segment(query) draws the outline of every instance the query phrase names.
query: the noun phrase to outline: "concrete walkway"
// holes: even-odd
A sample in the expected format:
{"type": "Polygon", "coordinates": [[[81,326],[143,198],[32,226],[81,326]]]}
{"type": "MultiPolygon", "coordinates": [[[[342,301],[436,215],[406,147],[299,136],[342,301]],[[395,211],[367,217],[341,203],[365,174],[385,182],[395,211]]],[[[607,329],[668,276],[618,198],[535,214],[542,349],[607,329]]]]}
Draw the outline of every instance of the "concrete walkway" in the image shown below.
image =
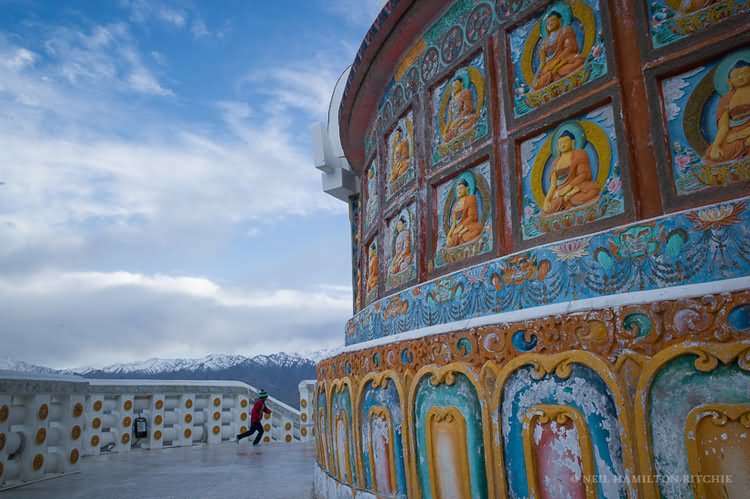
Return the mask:
{"type": "Polygon", "coordinates": [[[136,450],[126,453],[83,458],[81,472],[0,492],[0,499],[23,498],[192,498],[307,499],[311,497],[312,489],[315,451],[313,442],[285,444],[263,444],[254,449],[249,442],[244,441],[239,445],[232,443],[210,446],[165,449],[152,451],[136,450]]]}

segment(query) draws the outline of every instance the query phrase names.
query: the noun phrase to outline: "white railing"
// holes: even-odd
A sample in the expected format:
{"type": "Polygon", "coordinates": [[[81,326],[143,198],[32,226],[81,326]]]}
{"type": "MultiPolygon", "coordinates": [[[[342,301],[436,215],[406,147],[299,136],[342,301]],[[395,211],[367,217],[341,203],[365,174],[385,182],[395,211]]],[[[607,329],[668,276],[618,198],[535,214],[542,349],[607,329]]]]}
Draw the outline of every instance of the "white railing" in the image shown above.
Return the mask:
{"type": "MultiPolygon", "coordinates": [[[[81,457],[111,452],[128,452],[132,449],[156,449],[204,444],[212,445],[234,440],[237,434],[249,428],[249,412],[259,390],[242,382],[229,381],[115,380],[90,380],[75,376],[42,376],[0,371],[0,490],[61,473],[77,471],[81,463],[81,457]],[[146,436],[136,439],[135,424],[146,420],[146,436]]],[[[273,413],[264,415],[264,441],[293,442],[309,438],[311,413],[298,410],[269,396],[267,404],[273,413]]],[[[311,395],[305,399],[308,412],[312,402],[311,395]]]]}

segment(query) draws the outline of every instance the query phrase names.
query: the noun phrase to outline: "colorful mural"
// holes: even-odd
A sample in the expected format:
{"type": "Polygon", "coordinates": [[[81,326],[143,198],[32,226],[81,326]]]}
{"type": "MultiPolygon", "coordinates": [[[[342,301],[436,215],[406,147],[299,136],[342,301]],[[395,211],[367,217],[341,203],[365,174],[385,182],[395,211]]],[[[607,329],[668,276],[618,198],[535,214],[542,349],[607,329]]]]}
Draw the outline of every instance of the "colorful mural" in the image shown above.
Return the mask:
{"type": "Polygon", "coordinates": [[[487,498],[482,412],[475,387],[465,374],[448,370],[425,375],[417,384],[414,405],[414,423],[417,470],[421,492],[418,496],[428,499],[455,498],[487,498]]]}
{"type": "Polygon", "coordinates": [[[366,202],[365,211],[364,230],[367,231],[376,225],[377,223],[379,208],[378,183],[378,175],[377,160],[373,159],[370,164],[365,173],[366,180],[365,185],[365,196],[366,202]]]}
{"type": "Polygon", "coordinates": [[[401,398],[394,380],[387,378],[365,382],[359,409],[360,433],[362,445],[362,462],[367,489],[391,497],[402,499],[407,498],[407,487],[403,445],[403,420],[401,412],[401,398]]]}
{"type": "Polygon", "coordinates": [[[565,122],[554,129],[523,142],[520,147],[520,160],[523,180],[522,187],[523,200],[522,211],[522,239],[529,240],[547,234],[573,227],[586,225],[597,220],[609,218],[623,213],[625,205],[623,183],[616,139],[617,135],[614,123],[614,112],[610,105],[565,122]]]}
{"type": "Polygon", "coordinates": [[[387,164],[386,199],[389,199],[397,192],[416,177],[416,166],[414,152],[414,129],[413,112],[411,110],[397,122],[387,139],[387,149],[388,153],[387,164]]]}
{"type": "Polygon", "coordinates": [[[661,85],[664,101],[665,116],[671,153],[672,174],[676,193],[682,195],[750,180],[750,48],[745,48],[731,53],[711,62],[662,81],[661,85]]]}
{"type": "Polygon", "coordinates": [[[416,243],[417,241],[415,206],[413,202],[401,210],[398,214],[388,221],[385,246],[386,271],[386,290],[398,288],[416,279],[417,273],[417,254],[416,243]]]}
{"type": "Polygon", "coordinates": [[[511,32],[509,44],[513,67],[514,115],[519,118],[540,106],[559,98],[572,90],[604,76],[607,72],[606,51],[602,35],[602,15],[599,0],[560,0],[550,4],[543,13],[511,32]]]}
{"type": "Polygon", "coordinates": [[[361,212],[360,207],[359,196],[353,196],[349,202],[349,212],[351,231],[352,271],[353,304],[355,313],[361,308],[361,278],[359,258],[360,236],[361,212]]]}
{"type": "Polygon", "coordinates": [[[493,247],[493,205],[491,171],[490,162],[484,162],[437,186],[436,191],[436,241],[433,267],[438,268],[490,252],[493,247]]]}
{"type": "Polygon", "coordinates": [[[379,259],[377,239],[375,236],[367,246],[367,262],[365,288],[365,302],[369,304],[377,298],[379,282],[379,259]]]}
{"type": "Polygon", "coordinates": [[[356,467],[355,462],[353,426],[353,408],[349,385],[341,383],[333,392],[331,399],[331,420],[330,424],[333,445],[332,460],[333,468],[339,480],[353,485],[357,485],[356,467]]]}
{"type": "Polygon", "coordinates": [[[510,497],[575,498],[585,499],[592,497],[618,499],[626,497],[621,428],[615,401],[604,380],[589,367],[574,363],[565,373],[546,373],[542,376],[531,366],[521,368],[511,374],[504,386],[499,412],[504,440],[504,461],[510,497]]]}
{"type": "Polygon", "coordinates": [[[351,344],[434,325],[524,308],[621,293],[750,276],[750,216],[748,197],[621,227],[597,234],[543,246],[464,269],[400,292],[384,301],[375,303],[364,309],[349,321],[346,330],[346,343],[351,344]]]}
{"type": "Polygon", "coordinates": [[[432,98],[433,129],[432,150],[432,165],[437,164],[448,156],[465,148],[488,135],[488,119],[486,89],[486,74],[484,56],[480,53],[477,57],[456,71],[444,82],[433,91],[432,98]]]}
{"type": "Polygon", "coordinates": [[[647,0],[652,45],[657,49],[712,27],[724,20],[731,17],[741,15],[750,8],[749,0],[647,0]]]}

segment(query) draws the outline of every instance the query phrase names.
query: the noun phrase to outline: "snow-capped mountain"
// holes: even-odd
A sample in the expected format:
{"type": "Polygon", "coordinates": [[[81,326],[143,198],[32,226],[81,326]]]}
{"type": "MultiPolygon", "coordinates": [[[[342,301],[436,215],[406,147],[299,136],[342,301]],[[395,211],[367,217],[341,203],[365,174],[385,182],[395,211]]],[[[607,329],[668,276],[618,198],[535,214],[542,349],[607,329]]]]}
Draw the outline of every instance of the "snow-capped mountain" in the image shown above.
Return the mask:
{"type": "Polygon", "coordinates": [[[0,357],[0,370],[5,370],[37,374],[76,374],[87,378],[106,379],[222,380],[233,380],[245,382],[257,388],[263,388],[276,398],[294,407],[299,407],[298,383],[303,380],[315,378],[315,361],[328,355],[329,351],[319,351],[305,355],[282,353],[284,352],[250,357],[240,355],[220,354],[213,354],[197,359],[164,359],[154,358],[136,362],[115,364],[103,367],[86,367],[62,370],[58,370],[0,357]]]}
{"type": "Polygon", "coordinates": [[[60,371],[53,369],[28,363],[23,361],[15,361],[6,357],[0,357],[0,370],[4,370],[27,373],[47,375],[54,374],[60,374],[60,371]]]}

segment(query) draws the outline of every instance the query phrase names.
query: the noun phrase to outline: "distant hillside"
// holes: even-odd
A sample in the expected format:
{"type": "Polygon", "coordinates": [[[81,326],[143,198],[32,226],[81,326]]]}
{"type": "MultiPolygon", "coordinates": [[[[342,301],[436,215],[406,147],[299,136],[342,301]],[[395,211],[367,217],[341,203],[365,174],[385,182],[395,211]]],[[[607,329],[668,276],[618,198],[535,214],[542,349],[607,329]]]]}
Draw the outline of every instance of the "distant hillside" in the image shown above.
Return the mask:
{"type": "Polygon", "coordinates": [[[242,381],[255,387],[264,389],[272,396],[293,407],[299,408],[299,398],[298,385],[303,379],[315,379],[315,361],[295,354],[278,353],[276,354],[247,357],[236,355],[212,355],[199,359],[150,359],[145,361],[125,364],[117,364],[102,368],[87,368],[71,369],[66,372],[78,374],[87,378],[104,379],[126,379],[205,380],[231,380],[242,381]]]}

